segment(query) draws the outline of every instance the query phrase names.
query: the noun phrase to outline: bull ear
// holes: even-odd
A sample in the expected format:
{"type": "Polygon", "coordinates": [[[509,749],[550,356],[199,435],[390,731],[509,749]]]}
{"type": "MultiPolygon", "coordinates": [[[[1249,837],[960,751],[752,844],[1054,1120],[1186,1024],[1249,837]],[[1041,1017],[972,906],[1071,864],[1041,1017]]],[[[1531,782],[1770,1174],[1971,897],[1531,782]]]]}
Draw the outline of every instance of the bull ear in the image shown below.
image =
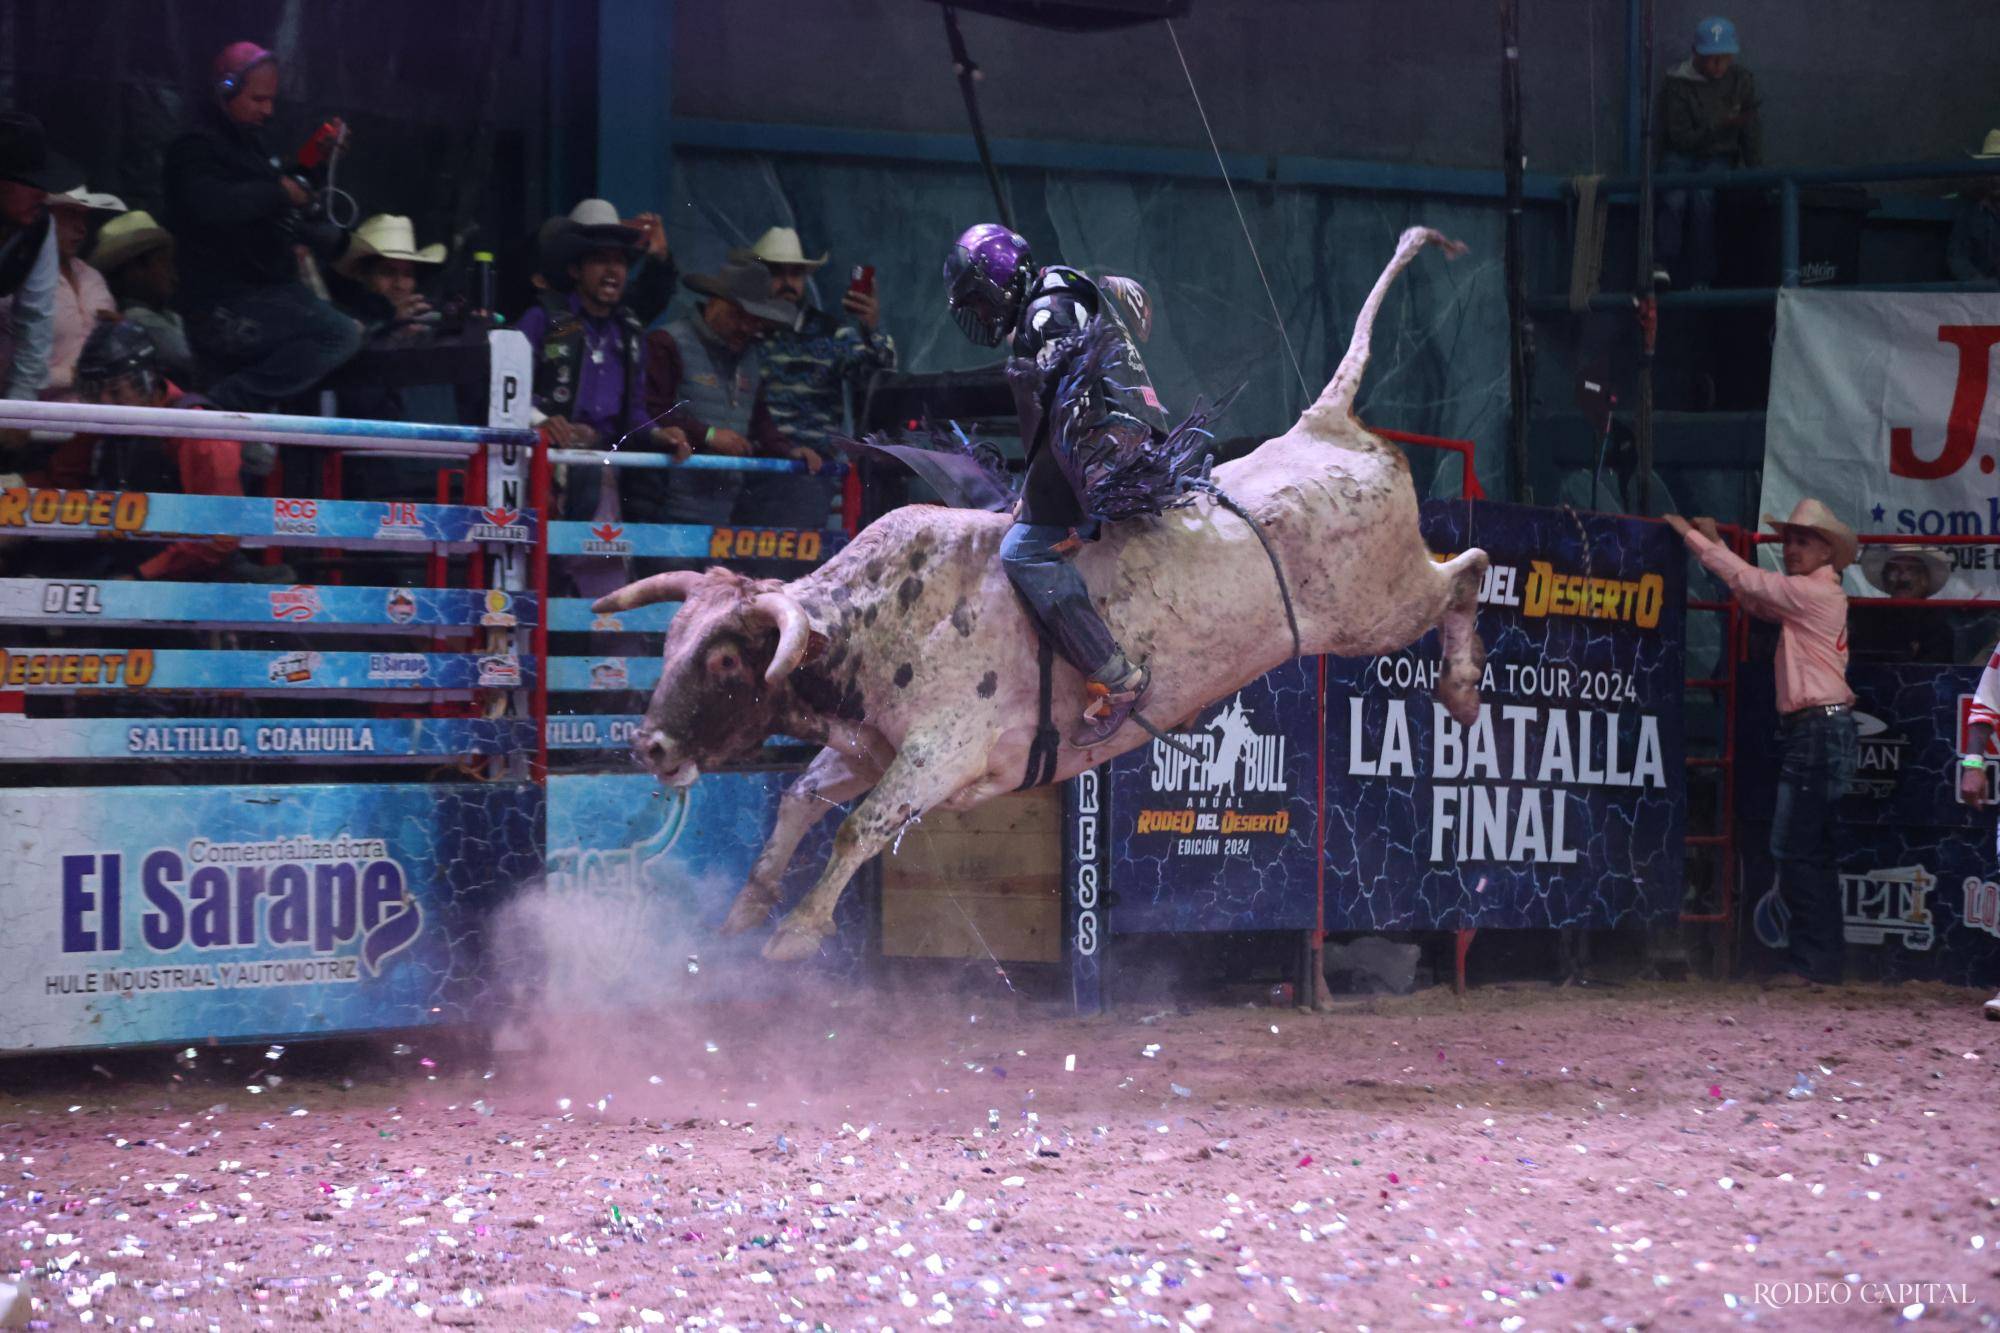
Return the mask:
{"type": "Polygon", "coordinates": [[[684,601],[702,586],[704,575],[690,571],[672,571],[653,575],[624,587],[595,601],[592,608],[595,613],[621,612],[664,601],[684,601]]]}
{"type": "Polygon", "coordinates": [[[779,641],[771,663],[765,675],[767,685],[775,688],[784,681],[804,657],[809,646],[812,633],[806,613],[790,595],[782,592],[761,593],[753,599],[752,608],[771,619],[779,630],[779,641]]]}

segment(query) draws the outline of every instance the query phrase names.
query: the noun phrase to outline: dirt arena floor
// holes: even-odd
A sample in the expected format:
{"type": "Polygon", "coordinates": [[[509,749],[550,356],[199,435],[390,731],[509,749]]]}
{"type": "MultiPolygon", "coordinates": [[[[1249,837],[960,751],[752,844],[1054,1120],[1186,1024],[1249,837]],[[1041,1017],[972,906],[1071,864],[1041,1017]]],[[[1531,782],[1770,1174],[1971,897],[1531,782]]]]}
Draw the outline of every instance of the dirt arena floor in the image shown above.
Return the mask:
{"type": "Polygon", "coordinates": [[[0,1066],[0,1243],[42,1326],[189,1329],[406,1326],[422,1321],[491,1329],[918,1329],[926,1326],[1360,1329],[2000,1327],[2000,1025],[1981,1022],[1978,993],[1925,985],[1786,995],[1692,984],[1584,991],[1523,987],[1352,1003],[1328,1015],[1258,1007],[1122,1012],[1086,1022],[1014,999],[903,991],[555,1028],[541,1054],[490,1054],[430,1037],[354,1050],[237,1048],[0,1066]]]}

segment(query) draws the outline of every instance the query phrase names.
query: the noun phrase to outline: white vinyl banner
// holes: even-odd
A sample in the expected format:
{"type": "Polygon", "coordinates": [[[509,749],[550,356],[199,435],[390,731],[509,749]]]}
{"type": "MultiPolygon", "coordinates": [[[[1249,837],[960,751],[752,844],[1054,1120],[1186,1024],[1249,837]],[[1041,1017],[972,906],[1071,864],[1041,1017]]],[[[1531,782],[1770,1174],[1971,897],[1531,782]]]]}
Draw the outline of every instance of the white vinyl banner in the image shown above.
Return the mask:
{"type": "MultiPolygon", "coordinates": [[[[1761,510],[1782,519],[1803,496],[1820,498],[1860,533],[1909,537],[2000,535],[2000,403],[1994,402],[2000,347],[2000,294],[1857,292],[1785,289],[1778,298],[1761,510]]],[[[1846,577],[1850,594],[2000,599],[2000,549],[1981,544],[1903,550],[1864,547],[1864,558],[1846,577]]]]}

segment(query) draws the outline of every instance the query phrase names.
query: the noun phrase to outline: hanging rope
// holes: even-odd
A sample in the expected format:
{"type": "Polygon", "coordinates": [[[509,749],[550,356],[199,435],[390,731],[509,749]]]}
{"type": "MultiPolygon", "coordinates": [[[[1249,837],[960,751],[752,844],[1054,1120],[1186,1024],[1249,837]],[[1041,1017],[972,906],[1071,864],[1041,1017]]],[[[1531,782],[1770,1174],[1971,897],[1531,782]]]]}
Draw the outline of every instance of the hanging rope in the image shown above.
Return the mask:
{"type": "Polygon", "coordinates": [[[1307,402],[1313,399],[1314,393],[1308,384],[1292,342],[1243,210],[1237,196],[1172,21],[1166,19],[1165,26],[1168,31],[1227,191],[1272,310],[1282,342],[1307,402]]]}

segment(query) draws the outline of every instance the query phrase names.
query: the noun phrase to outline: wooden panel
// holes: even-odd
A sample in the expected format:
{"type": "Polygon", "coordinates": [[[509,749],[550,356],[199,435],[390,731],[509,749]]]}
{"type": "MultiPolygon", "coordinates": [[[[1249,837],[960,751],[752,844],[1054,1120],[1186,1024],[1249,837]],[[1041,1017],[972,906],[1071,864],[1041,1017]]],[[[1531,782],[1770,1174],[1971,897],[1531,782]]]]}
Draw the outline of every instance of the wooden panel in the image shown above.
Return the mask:
{"type": "Polygon", "coordinates": [[[965,813],[933,813],[906,833],[899,852],[883,857],[883,952],[890,956],[988,958],[1004,961],[1059,961],[1061,940],[1060,792],[1047,788],[1003,797],[965,813]]]}

